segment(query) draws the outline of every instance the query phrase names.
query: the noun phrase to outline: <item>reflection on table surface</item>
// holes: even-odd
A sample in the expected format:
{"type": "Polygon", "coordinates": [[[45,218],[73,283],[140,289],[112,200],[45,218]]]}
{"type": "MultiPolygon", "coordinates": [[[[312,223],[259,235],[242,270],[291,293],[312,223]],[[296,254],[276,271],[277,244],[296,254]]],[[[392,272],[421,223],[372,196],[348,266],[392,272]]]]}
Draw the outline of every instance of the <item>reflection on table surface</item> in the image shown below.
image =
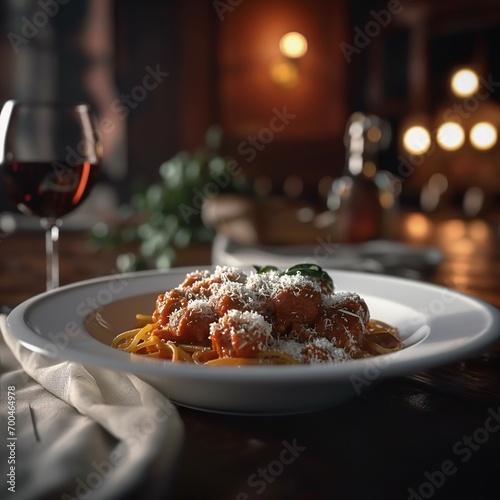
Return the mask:
{"type": "MultiPolygon", "coordinates": [[[[486,492],[497,486],[500,418],[500,350],[498,345],[460,362],[406,378],[397,378],[374,384],[358,397],[332,409],[304,415],[281,417],[239,417],[206,413],[179,407],[186,428],[186,440],[173,487],[172,498],[205,498],[208,491],[211,498],[310,499],[353,498],[466,498],[472,495],[485,498],[486,492]]],[[[454,219],[434,220],[420,213],[410,213],[402,216],[394,232],[395,239],[417,246],[435,246],[443,252],[443,261],[419,278],[474,296],[500,308],[500,234],[498,227],[478,219],[470,220],[454,219]]],[[[25,231],[1,235],[0,305],[10,307],[45,289],[44,241],[42,233],[25,231]]],[[[61,284],[116,273],[114,252],[92,249],[85,231],[63,231],[61,237],[61,284]]],[[[201,266],[210,264],[211,248],[197,247],[182,253],[179,265],[201,266]]]]}

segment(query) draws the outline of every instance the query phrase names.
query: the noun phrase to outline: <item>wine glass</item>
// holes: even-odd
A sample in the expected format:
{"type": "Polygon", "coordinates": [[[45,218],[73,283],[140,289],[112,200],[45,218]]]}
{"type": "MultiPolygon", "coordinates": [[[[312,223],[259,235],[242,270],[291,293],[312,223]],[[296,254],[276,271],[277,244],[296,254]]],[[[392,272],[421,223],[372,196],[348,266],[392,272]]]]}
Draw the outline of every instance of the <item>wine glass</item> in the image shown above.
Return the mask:
{"type": "Polygon", "coordinates": [[[102,154],[102,147],[98,137],[93,114],[90,105],[83,103],[73,104],[51,103],[29,103],[10,100],[5,103],[0,114],[0,173],[7,196],[15,203],[20,211],[25,214],[39,216],[45,233],[47,272],[46,289],[50,290],[59,287],[59,260],[58,249],[59,229],[62,223],[61,219],[64,215],[78,207],[86,198],[98,179],[102,154]]]}

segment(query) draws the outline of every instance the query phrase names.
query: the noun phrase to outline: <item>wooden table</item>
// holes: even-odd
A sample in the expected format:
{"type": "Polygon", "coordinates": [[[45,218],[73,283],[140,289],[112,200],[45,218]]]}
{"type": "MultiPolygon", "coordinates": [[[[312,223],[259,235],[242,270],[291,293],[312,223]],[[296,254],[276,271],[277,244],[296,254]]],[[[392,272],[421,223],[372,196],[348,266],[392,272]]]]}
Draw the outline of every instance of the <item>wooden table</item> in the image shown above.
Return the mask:
{"type": "MultiPolygon", "coordinates": [[[[486,492],[497,490],[500,470],[500,348],[494,344],[487,351],[456,363],[411,377],[397,378],[378,383],[360,396],[334,408],[309,414],[283,417],[244,417],[205,413],[179,407],[186,428],[185,444],[174,479],[170,499],[212,498],[223,499],[352,499],[493,498],[486,492]]],[[[397,229],[396,238],[417,245],[435,245],[443,251],[444,261],[422,279],[464,292],[500,308],[500,236],[497,228],[480,220],[467,221],[456,219],[434,221],[418,213],[405,215],[397,229]]],[[[44,289],[45,272],[42,234],[38,232],[4,234],[0,243],[0,305],[14,305],[44,289]]],[[[63,231],[61,238],[61,284],[115,272],[115,253],[92,249],[84,232],[63,231]]],[[[204,265],[210,262],[210,252],[206,249],[188,256],[182,264],[204,265]]]]}

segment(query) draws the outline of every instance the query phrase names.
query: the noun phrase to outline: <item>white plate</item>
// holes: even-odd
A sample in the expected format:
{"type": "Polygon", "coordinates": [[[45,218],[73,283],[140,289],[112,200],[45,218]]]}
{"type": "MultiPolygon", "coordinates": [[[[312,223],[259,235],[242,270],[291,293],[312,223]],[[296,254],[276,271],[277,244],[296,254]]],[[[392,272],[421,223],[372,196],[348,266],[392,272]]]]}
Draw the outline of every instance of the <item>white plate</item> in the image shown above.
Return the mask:
{"type": "Polygon", "coordinates": [[[135,313],[153,313],[156,294],[177,286],[191,268],[178,268],[167,271],[143,272],[112,276],[81,282],[35,296],[14,309],[7,319],[8,331],[26,347],[36,352],[58,358],[137,374],[179,404],[211,411],[248,414],[281,414],[307,412],[332,406],[369,389],[374,383],[387,377],[407,375],[463,358],[484,348],[498,338],[500,331],[500,315],[498,310],[480,301],[448,289],[418,282],[385,276],[334,270],[328,270],[336,285],[336,289],[357,292],[366,300],[372,316],[399,328],[405,349],[391,354],[330,365],[221,367],[176,364],[119,351],[108,346],[114,335],[134,325],[135,313]],[[89,326],[88,315],[96,311],[111,328],[89,326]]]}

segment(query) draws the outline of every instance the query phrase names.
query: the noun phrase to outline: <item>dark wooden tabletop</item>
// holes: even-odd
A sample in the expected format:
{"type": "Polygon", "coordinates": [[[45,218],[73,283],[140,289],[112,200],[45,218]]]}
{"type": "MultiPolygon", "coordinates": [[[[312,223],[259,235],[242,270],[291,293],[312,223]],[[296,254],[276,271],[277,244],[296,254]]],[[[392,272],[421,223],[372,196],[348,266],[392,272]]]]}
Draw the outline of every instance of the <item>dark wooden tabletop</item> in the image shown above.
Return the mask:
{"type": "MultiPolygon", "coordinates": [[[[429,499],[496,498],[500,471],[500,348],[496,343],[484,351],[452,364],[413,376],[390,379],[375,384],[359,396],[331,409],[301,415],[281,417],[248,417],[213,414],[178,407],[186,428],[185,443],[173,481],[169,498],[266,499],[429,499]]],[[[402,218],[394,237],[416,246],[435,246],[443,252],[444,259],[435,268],[424,270],[417,278],[469,294],[500,308],[500,228],[490,222],[452,218],[435,220],[418,213],[411,213],[402,218]]],[[[43,234],[36,231],[2,234],[0,244],[0,306],[13,306],[33,295],[44,291],[45,276],[43,234]]],[[[61,285],[116,272],[114,252],[94,249],[84,231],[61,231],[61,285]]],[[[184,255],[182,264],[202,265],[210,263],[210,250],[205,248],[184,255]]]]}

